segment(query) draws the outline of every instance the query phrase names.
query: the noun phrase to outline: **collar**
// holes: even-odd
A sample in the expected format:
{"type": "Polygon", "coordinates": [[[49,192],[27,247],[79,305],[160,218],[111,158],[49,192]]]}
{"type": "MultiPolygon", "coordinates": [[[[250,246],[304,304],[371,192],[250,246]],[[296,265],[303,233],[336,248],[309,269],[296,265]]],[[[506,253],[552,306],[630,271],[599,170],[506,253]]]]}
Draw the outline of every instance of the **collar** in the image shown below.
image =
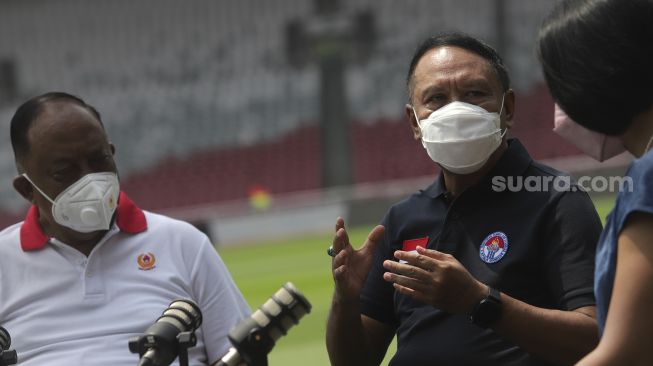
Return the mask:
{"type": "Polygon", "coordinates": [[[424,193],[428,196],[432,198],[436,198],[442,195],[446,192],[444,184],[444,179],[442,171],[441,170],[435,181],[428,187],[424,190],[424,193]]]}
{"type": "MultiPolygon", "coordinates": [[[[136,234],[147,230],[147,221],[143,212],[125,193],[120,191],[118,206],[116,210],[116,224],[121,231],[130,234],[136,234]]],[[[43,231],[38,221],[38,209],[36,205],[32,205],[29,210],[24,221],[21,226],[20,231],[20,238],[21,246],[24,251],[32,251],[44,248],[50,239],[43,231]]]]}
{"type": "MultiPolygon", "coordinates": [[[[523,174],[526,169],[530,166],[533,160],[525,148],[518,139],[512,138],[507,141],[508,147],[492,169],[488,173],[488,174],[477,183],[473,188],[482,187],[491,187],[490,180],[495,176],[518,176],[523,174]]],[[[425,194],[432,198],[436,198],[447,193],[445,189],[443,173],[441,171],[434,182],[424,190],[425,194]]]]}

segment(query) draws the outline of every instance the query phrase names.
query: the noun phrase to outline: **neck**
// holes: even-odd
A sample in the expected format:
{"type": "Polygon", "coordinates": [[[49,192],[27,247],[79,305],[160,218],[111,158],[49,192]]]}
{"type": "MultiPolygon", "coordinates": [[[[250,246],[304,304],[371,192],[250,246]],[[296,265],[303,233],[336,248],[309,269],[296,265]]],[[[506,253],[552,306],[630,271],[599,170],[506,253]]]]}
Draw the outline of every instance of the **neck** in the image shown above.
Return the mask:
{"type": "Polygon", "coordinates": [[[650,109],[636,116],[631,124],[621,138],[626,149],[633,155],[638,158],[644,155],[647,151],[653,147],[653,143],[651,140],[653,137],[653,108],[650,109]]]}
{"type": "Polygon", "coordinates": [[[96,245],[104,236],[108,232],[105,230],[86,233],[80,233],[50,222],[41,215],[39,218],[39,223],[46,235],[50,237],[53,237],[75,249],[87,256],[88,256],[96,245]]]}
{"type": "Polygon", "coordinates": [[[481,169],[473,173],[463,175],[450,172],[445,169],[442,170],[446,189],[449,192],[455,197],[471,186],[476,184],[487,175],[487,174],[496,164],[508,147],[506,140],[504,139],[501,144],[492,154],[488,160],[481,169]]]}

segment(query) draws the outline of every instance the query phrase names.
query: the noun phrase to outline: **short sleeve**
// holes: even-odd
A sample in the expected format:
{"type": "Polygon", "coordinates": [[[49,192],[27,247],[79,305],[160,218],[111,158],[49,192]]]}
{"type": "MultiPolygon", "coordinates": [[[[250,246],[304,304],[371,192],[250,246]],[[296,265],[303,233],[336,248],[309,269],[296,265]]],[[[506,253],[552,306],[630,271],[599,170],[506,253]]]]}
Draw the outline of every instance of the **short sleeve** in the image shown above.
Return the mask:
{"type": "Polygon", "coordinates": [[[629,215],[634,212],[653,214],[653,151],[634,162],[624,179],[619,196],[617,210],[617,232],[621,231],[629,215]]]}
{"type": "Polygon", "coordinates": [[[381,223],[386,229],[382,242],[376,248],[371,269],[361,293],[361,313],[374,319],[394,327],[398,325],[394,310],[394,289],[391,284],[383,279],[383,274],[385,270],[383,267],[383,261],[387,259],[392,259],[392,255],[393,251],[389,239],[391,236],[390,211],[384,218],[381,223]]]}
{"type": "Polygon", "coordinates": [[[216,362],[227,352],[231,345],[227,337],[230,330],[241,320],[250,315],[250,309],[236,285],[218,253],[205,236],[205,241],[201,246],[196,258],[191,274],[193,294],[201,309],[203,316],[203,322],[201,327],[207,356],[210,364],[216,362]]]}
{"type": "Polygon", "coordinates": [[[582,307],[595,305],[595,299],[593,290],[594,278],[594,262],[596,247],[602,228],[600,220],[592,202],[586,192],[580,191],[563,193],[554,206],[551,218],[543,234],[546,239],[543,243],[544,268],[550,290],[557,301],[560,309],[573,310],[582,307]]]}

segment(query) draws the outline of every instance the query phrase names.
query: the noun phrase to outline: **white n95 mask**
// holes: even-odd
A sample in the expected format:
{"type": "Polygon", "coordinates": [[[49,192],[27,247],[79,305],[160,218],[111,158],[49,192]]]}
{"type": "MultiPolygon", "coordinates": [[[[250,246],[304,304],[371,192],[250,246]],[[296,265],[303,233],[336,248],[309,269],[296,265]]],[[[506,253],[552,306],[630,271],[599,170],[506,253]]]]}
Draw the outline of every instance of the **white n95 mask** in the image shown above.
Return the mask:
{"type": "MultiPolygon", "coordinates": [[[[507,129],[501,132],[500,125],[500,113],[490,112],[478,106],[458,101],[454,101],[431,113],[428,118],[420,121],[413,106],[413,111],[418,122],[421,132],[422,143],[430,158],[447,170],[456,174],[470,174],[479,170],[487,161],[500,144],[507,129]]],[[[501,109],[503,109],[503,97],[501,109]]]]}
{"type": "Polygon", "coordinates": [[[81,233],[86,233],[101,230],[109,230],[112,217],[117,205],[117,201],[119,193],[119,182],[116,174],[111,172],[102,172],[100,173],[92,173],[84,176],[63,191],[53,200],[34,184],[26,174],[22,174],[44,197],[52,203],[52,215],[55,221],[59,224],[81,233]]]}

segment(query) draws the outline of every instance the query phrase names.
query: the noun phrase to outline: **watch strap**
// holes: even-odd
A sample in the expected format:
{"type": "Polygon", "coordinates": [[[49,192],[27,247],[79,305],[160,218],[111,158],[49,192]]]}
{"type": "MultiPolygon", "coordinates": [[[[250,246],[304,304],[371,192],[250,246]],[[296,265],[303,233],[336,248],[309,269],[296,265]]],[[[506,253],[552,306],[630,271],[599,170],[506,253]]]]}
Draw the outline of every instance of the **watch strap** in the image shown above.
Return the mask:
{"type": "Polygon", "coordinates": [[[502,308],[501,293],[495,288],[488,286],[488,295],[478,303],[475,306],[470,316],[470,321],[475,324],[481,327],[486,328],[498,320],[501,316],[502,308]]]}
{"type": "Polygon", "coordinates": [[[486,299],[493,301],[499,304],[501,304],[502,303],[501,298],[501,292],[496,289],[492,287],[488,286],[489,292],[488,290],[488,295],[486,299]]]}

